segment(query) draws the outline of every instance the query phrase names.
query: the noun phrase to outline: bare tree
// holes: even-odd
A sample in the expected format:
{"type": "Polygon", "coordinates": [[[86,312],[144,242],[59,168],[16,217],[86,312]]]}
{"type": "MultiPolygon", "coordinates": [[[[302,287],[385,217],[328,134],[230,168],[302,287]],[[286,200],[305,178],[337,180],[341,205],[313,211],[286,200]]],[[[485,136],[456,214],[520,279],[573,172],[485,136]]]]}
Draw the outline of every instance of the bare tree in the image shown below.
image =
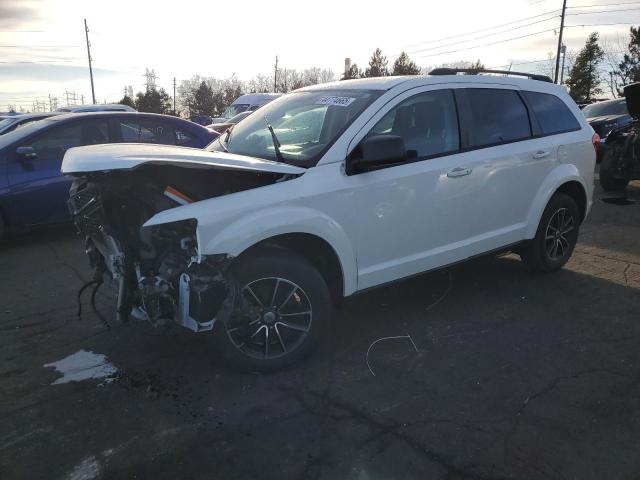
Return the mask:
{"type": "Polygon", "coordinates": [[[628,50],[624,39],[619,34],[614,38],[605,39],[601,42],[604,53],[603,62],[603,67],[606,68],[605,78],[605,82],[613,97],[616,98],[621,95],[621,87],[630,81],[628,77],[620,68],[620,63],[624,60],[624,55],[628,50]]]}

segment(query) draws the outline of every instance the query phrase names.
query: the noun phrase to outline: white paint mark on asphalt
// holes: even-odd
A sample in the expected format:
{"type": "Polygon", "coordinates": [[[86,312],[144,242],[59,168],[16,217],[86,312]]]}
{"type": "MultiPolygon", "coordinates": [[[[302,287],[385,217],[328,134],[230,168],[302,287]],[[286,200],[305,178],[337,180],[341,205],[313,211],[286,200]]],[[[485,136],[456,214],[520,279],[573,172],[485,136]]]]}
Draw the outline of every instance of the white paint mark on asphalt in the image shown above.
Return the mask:
{"type": "Polygon", "coordinates": [[[98,354],[90,351],[81,350],[69,356],[56,362],[45,364],[44,367],[53,367],[64,376],[55,380],[51,385],[63,384],[75,381],[79,381],[93,379],[107,378],[107,380],[117,372],[117,368],[107,361],[106,355],[98,354]]]}
{"type": "Polygon", "coordinates": [[[100,466],[96,457],[95,456],[91,456],[82,460],[82,462],[74,467],[73,471],[67,476],[67,480],[92,480],[97,478],[100,473],[100,466]]]}

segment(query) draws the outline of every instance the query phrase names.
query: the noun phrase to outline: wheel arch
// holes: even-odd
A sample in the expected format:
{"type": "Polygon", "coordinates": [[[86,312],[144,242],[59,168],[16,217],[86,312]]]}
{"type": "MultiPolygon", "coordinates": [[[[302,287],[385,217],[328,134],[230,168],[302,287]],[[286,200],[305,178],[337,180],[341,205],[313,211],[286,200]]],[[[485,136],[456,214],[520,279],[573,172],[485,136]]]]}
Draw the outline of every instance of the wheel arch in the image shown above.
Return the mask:
{"type": "Polygon", "coordinates": [[[580,221],[583,222],[591,207],[591,203],[588,192],[590,191],[585,184],[578,170],[574,165],[568,164],[564,164],[555,169],[545,180],[537,193],[536,198],[529,211],[527,222],[525,238],[530,239],[535,236],[540,220],[546,207],[552,196],[558,193],[563,193],[572,197],[576,202],[580,211],[580,221]]]}
{"type": "Polygon", "coordinates": [[[324,239],[316,235],[303,232],[293,232],[273,236],[262,240],[254,244],[242,252],[234,261],[239,261],[269,248],[282,248],[293,251],[307,260],[318,270],[326,282],[334,302],[338,302],[345,296],[345,281],[343,269],[338,255],[332,245],[324,239]]]}
{"type": "MultiPolygon", "coordinates": [[[[198,224],[198,240],[201,255],[224,254],[233,257],[239,257],[256,248],[269,245],[292,249],[313,262],[327,264],[332,267],[332,272],[340,272],[339,276],[341,288],[340,296],[349,296],[357,290],[357,264],[355,252],[349,236],[342,226],[334,219],[314,209],[299,207],[284,206],[279,208],[266,208],[242,217],[226,225],[220,230],[214,226],[198,224]],[[329,260],[319,260],[320,254],[329,260]]],[[[323,265],[318,270],[327,269],[327,265],[323,265]]],[[[327,278],[332,279],[336,275],[332,274],[327,278]]]]}
{"type": "Polygon", "coordinates": [[[582,223],[586,217],[587,205],[587,194],[582,184],[575,180],[571,180],[562,184],[555,190],[554,195],[557,193],[562,193],[568,195],[575,201],[578,206],[580,215],[580,222],[582,223]]]}

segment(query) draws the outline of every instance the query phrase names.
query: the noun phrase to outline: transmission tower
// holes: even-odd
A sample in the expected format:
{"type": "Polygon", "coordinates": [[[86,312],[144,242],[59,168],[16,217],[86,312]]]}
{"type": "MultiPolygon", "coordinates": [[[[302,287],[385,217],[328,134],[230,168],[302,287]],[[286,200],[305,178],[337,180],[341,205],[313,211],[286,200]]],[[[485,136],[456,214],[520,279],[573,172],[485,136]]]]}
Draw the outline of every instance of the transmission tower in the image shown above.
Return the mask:
{"type": "Polygon", "coordinates": [[[145,86],[147,90],[154,90],[156,87],[156,81],[157,77],[154,70],[150,70],[148,68],[144,69],[146,70],[144,76],[146,77],[145,86]]]}

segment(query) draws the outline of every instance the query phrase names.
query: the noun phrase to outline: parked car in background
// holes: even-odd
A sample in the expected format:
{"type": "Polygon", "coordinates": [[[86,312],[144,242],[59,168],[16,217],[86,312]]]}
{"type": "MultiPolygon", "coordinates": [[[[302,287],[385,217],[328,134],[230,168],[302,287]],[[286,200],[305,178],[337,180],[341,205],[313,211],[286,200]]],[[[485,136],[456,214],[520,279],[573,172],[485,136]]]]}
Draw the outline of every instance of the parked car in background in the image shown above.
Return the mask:
{"type": "Polygon", "coordinates": [[[59,112],[42,112],[40,113],[33,113],[10,116],[0,119],[0,135],[8,133],[16,129],[35,121],[41,120],[59,114],[59,112]]]}
{"type": "Polygon", "coordinates": [[[71,180],[59,173],[63,157],[68,148],[85,145],[128,142],[132,143],[165,144],[177,146],[203,148],[218,136],[202,126],[171,116],[132,112],[97,112],[85,113],[61,114],[28,124],[0,137],[0,238],[6,229],[21,229],[34,226],[64,222],[70,218],[66,204],[71,180]]]}
{"type": "Polygon", "coordinates": [[[57,109],[56,112],[75,113],[99,112],[104,111],[127,112],[135,112],[136,110],[128,105],[118,104],[88,104],[86,105],[72,106],[62,107],[57,109]]]}
{"type": "Polygon", "coordinates": [[[225,122],[219,123],[212,123],[206,127],[211,130],[220,134],[225,132],[232,126],[236,124],[247,117],[253,113],[253,111],[244,111],[232,117],[225,122]]]}
{"type": "Polygon", "coordinates": [[[606,138],[613,129],[629,124],[633,120],[628,111],[626,102],[624,98],[611,100],[594,103],[586,106],[581,110],[596,133],[601,137],[601,142],[606,143],[606,138]]]}
{"type": "Polygon", "coordinates": [[[189,120],[193,122],[203,126],[207,126],[212,123],[213,117],[212,117],[208,115],[193,115],[189,117],[189,120]]]}
{"type": "Polygon", "coordinates": [[[254,111],[281,96],[283,94],[271,93],[256,93],[252,94],[246,94],[239,97],[226,109],[221,116],[212,119],[212,123],[223,123],[238,114],[247,111],[254,111]]]}
{"type": "Polygon", "coordinates": [[[230,135],[222,135],[203,151],[166,146],[116,145],[71,149],[64,158],[63,171],[77,178],[69,195],[76,223],[85,238],[85,247],[98,278],[109,274],[120,287],[115,315],[125,321],[129,315],[157,324],[171,320],[198,333],[216,329],[217,345],[230,359],[251,370],[271,370],[298,363],[329,327],[333,302],[364,290],[495,251],[515,250],[533,270],[549,272],[562,268],[572,255],[580,227],[592,205],[596,136],[565,88],[550,82],[549,78],[521,73],[535,79],[487,76],[441,68],[428,76],[386,77],[341,81],[301,89],[280,98],[236,125],[230,135]]]}

